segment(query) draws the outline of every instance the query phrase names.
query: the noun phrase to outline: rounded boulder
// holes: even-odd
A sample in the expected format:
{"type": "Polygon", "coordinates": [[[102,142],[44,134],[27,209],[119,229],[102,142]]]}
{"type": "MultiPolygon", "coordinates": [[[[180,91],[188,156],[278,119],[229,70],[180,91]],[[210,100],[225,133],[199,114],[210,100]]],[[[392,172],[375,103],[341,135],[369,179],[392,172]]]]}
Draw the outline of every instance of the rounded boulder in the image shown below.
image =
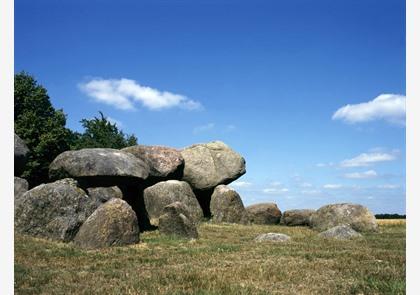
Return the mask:
{"type": "Polygon", "coordinates": [[[216,223],[223,223],[221,222],[231,223],[248,224],[248,217],[244,206],[240,196],[236,191],[226,185],[219,185],[215,188],[211,198],[210,205],[210,209],[212,216],[212,221],[216,223]]]}
{"type": "Polygon", "coordinates": [[[246,207],[246,209],[250,222],[256,224],[278,224],[280,221],[281,216],[281,212],[280,210],[275,203],[259,203],[261,204],[256,204],[246,207]]]}

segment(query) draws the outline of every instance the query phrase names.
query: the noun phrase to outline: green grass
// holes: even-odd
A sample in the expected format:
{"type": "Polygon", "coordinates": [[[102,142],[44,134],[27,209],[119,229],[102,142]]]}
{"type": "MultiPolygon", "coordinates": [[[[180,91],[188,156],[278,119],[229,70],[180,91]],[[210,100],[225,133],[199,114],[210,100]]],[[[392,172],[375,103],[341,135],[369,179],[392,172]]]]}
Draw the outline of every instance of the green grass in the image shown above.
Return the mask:
{"type": "Polygon", "coordinates": [[[380,224],[380,233],[366,234],[363,239],[347,241],[326,240],[317,237],[316,232],[304,227],[220,225],[202,224],[199,229],[200,239],[193,241],[188,241],[171,237],[160,236],[158,231],[142,233],[140,245],[91,251],[80,250],[69,244],[59,243],[17,235],[15,237],[15,294],[22,294],[405,294],[405,223],[388,223],[380,224]],[[282,244],[268,243],[257,243],[252,240],[259,234],[267,232],[280,232],[291,236],[293,241],[282,244]]]}

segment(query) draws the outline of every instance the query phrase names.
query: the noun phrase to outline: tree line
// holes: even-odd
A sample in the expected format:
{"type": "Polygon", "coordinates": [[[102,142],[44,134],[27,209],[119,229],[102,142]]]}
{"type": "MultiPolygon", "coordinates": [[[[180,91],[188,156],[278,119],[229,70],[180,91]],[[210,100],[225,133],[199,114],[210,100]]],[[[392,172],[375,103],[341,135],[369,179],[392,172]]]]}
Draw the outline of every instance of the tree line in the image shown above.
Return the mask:
{"type": "Polygon", "coordinates": [[[15,73],[14,86],[14,130],[17,135],[24,140],[30,150],[26,167],[22,175],[23,178],[27,179],[31,187],[48,182],[48,170],[50,163],[54,160],[56,156],[65,151],[86,148],[112,148],[119,149],[137,144],[137,137],[133,134],[126,134],[106,118],[102,112],[98,112],[100,116],[92,119],[82,119],[80,122],[84,130],[82,133],[73,131],[66,127],[66,115],[62,109],[55,109],[52,105],[46,88],[39,84],[33,76],[25,72],[15,73]]]}

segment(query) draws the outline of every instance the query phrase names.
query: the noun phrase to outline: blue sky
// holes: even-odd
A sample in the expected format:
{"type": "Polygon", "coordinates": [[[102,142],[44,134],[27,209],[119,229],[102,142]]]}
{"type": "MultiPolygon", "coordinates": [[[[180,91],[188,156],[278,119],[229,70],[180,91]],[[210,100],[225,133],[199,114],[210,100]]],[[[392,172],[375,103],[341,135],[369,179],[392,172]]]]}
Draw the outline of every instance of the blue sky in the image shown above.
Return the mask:
{"type": "Polygon", "coordinates": [[[118,123],[125,132],[136,134],[141,144],[159,144],[180,148],[199,142],[222,140],[243,155],[247,162],[247,173],[232,184],[241,195],[245,204],[267,201],[275,201],[281,210],[296,208],[316,208],[327,203],[352,202],[364,204],[376,213],[405,213],[405,2],[400,0],[296,1],[41,1],[15,0],[15,71],[24,70],[32,74],[47,88],[54,107],[64,109],[69,128],[81,131],[80,119],[97,116],[99,111],[118,123]]]}

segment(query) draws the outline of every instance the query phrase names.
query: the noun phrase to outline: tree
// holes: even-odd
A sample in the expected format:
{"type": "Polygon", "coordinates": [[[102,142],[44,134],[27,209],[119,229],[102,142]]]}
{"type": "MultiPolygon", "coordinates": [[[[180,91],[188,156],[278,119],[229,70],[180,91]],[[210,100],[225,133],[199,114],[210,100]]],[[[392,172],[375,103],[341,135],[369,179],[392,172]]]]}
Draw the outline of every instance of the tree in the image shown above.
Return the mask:
{"type": "Polygon", "coordinates": [[[137,145],[137,139],[134,134],[128,135],[119,130],[115,123],[111,123],[103,114],[102,112],[99,112],[101,118],[95,117],[89,120],[85,119],[80,121],[84,129],[84,134],[77,133],[76,138],[73,143],[71,149],[91,148],[111,148],[120,149],[128,146],[137,145]]]}
{"type": "Polygon", "coordinates": [[[48,169],[51,162],[57,155],[69,149],[72,136],[72,132],[65,127],[66,121],[66,116],[61,109],[55,110],[50,101],[47,91],[43,86],[38,84],[34,77],[25,72],[21,72],[15,75],[14,88],[14,123],[15,133],[19,135],[25,142],[30,150],[27,164],[22,176],[27,179],[31,187],[48,181],[48,169]]]}

